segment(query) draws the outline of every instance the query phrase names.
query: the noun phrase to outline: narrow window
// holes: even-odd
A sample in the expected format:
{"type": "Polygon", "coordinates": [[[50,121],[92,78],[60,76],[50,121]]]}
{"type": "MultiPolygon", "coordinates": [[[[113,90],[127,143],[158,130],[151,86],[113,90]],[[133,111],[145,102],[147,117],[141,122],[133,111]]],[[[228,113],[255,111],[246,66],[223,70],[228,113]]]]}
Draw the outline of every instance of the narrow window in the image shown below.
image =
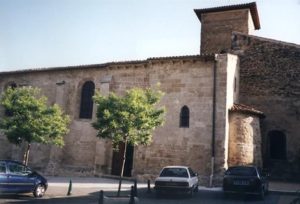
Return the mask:
{"type": "Polygon", "coordinates": [[[276,160],[285,160],[286,158],[286,137],[284,133],[280,131],[274,130],[276,131],[270,131],[269,134],[269,138],[270,158],[276,160]]]}
{"type": "Polygon", "coordinates": [[[91,81],[86,81],[82,87],[81,96],[80,113],[79,117],[81,118],[90,119],[92,118],[93,106],[93,100],[92,98],[94,94],[95,88],[95,86],[93,82],[91,81]]]}
{"type": "Polygon", "coordinates": [[[183,106],[180,113],[180,127],[189,127],[189,108],[187,106],[183,106]]]}
{"type": "Polygon", "coordinates": [[[234,92],[236,92],[236,88],[237,84],[236,77],[234,79],[234,92]]]}

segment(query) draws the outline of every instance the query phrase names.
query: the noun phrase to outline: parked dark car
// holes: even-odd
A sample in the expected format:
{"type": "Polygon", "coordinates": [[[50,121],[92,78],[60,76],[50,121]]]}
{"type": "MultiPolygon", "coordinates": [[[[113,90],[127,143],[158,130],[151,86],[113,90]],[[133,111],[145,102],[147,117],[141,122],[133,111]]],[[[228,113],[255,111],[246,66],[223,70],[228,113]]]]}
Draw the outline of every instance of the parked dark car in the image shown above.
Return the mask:
{"type": "Polygon", "coordinates": [[[28,193],[32,192],[35,197],[42,197],[47,189],[48,185],[47,180],[42,176],[36,172],[31,170],[30,168],[17,161],[5,160],[0,160],[0,193],[28,193]]]}
{"type": "Polygon", "coordinates": [[[193,172],[193,171],[190,167],[182,166],[167,166],[162,169],[159,176],[155,180],[155,186],[156,194],[159,196],[164,193],[187,193],[191,196],[196,192],[198,191],[198,178],[197,174],[193,172]]]}
{"type": "Polygon", "coordinates": [[[223,190],[225,194],[230,193],[237,193],[254,194],[259,195],[261,199],[264,199],[265,194],[268,192],[268,177],[267,173],[262,173],[259,168],[258,168],[254,166],[233,166],[228,168],[228,169],[225,173],[223,180],[223,190]]]}

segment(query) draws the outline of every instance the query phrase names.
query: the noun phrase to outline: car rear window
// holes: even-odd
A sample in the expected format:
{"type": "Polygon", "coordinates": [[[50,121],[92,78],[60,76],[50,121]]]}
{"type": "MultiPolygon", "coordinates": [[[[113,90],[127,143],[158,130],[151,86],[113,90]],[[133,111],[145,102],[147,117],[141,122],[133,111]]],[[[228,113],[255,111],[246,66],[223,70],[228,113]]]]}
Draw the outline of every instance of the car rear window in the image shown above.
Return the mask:
{"type": "Polygon", "coordinates": [[[257,174],[255,168],[251,167],[230,167],[225,173],[225,175],[229,175],[244,176],[256,176],[257,174]]]}
{"type": "Polygon", "coordinates": [[[188,178],[188,174],[186,169],[182,168],[164,168],[160,175],[160,177],[181,177],[188,178]]]}

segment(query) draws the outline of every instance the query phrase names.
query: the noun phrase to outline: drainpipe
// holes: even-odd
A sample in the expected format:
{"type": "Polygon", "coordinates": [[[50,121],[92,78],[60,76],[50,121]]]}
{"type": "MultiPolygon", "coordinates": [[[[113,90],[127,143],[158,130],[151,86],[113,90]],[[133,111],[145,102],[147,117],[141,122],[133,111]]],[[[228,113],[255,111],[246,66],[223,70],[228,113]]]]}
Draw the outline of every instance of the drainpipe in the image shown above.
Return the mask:
{"type": "Polygon", "coordinates": [[[217,79],[216,81],[217,64],[216,66],[217,62],[218,61],[214,60],[213,75],[213,93],[212,110],[212,135],[211,152],[211,168],[210,181],[209,186],[212,187],[213,183],[214,172],[215,164],[215,135],[216,117],[216,85],[217,79]]]}

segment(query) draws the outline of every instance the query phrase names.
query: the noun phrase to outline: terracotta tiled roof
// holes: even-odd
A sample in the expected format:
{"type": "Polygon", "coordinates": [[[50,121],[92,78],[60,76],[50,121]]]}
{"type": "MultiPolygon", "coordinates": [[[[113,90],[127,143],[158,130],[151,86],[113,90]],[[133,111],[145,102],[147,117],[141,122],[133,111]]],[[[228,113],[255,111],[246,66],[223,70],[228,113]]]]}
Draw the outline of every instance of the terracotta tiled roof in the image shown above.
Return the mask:
{"type": "Polygon", "coordinates": [[[246,9],[250,9],[250,11],[253,21],[255,28],[256,29],[260,29],[260,22],[257,9],[256,2],[252,2],[252,3],[241,4],[237,5],[233,5],[217,7],[200,9],[196,9],[194,10],[199,20],[201,21],[201,15],[205,13],[218,12],[220,12],[232,10],[246,9]]]}
{"type": "Polygon", "coordinates": [[[234,112],[239,112],[252,114],[257,115],[260,117],[264,118],[265,116],[263,112],[253,108],[253,107],[248,106],[243,104],[233,104],[233,105],[229,110],[229,111],[234,112]]]}

